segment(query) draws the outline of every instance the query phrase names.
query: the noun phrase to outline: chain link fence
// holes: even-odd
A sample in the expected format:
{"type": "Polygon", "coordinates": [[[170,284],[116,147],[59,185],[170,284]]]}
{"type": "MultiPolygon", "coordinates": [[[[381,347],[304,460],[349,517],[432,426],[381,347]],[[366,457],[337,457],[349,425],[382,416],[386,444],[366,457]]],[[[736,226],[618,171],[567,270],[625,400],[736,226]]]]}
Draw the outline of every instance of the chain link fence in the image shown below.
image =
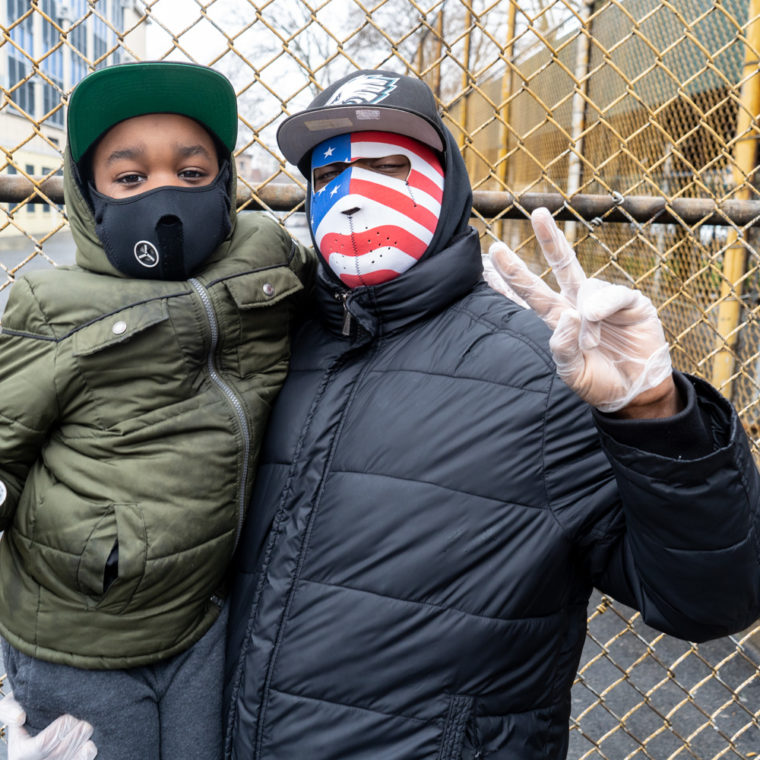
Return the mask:
{"type": "MultiPolygon", "coordinates": [[[[75,83],[94,68],[135,59],[189,60],[213,66],[232,79],[239,96],[240,134],[237,147],[239,207],[273,209],[294,233],[304,235],[302,178],[279,156],[273,132],[284,115],[303,108],[323,85],[355,68],[383,67],[423,77],[430,85],[463,152],[475,191],[474,219],[486,249],[491,239],[501,238],[547,278],[527,217],[533,208],[545,204],[561,221],[587,272],[643,289],[660,309],[676,367],[710,379],[735,405],[760,454],[760,198],[756,177],[760,103],[760,0],[358,0],[0,0],[0,306],[15,278],[31,269],[73,262],[73,247],[62,203],[61,154],[66,101],[75,83]]],[[[760,759],[760,629],[696,647],[647,629],[637,613],[597,596],[589,611],[589,634],[573,695],[570,756],[573,760],[760,759]]]]}

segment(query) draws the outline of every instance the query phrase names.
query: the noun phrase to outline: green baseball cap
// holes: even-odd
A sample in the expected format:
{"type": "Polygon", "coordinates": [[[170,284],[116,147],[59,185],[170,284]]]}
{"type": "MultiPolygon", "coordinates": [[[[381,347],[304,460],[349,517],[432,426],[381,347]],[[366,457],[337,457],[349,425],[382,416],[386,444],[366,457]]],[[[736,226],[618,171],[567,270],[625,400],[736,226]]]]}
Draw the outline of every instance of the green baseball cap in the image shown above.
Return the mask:
{"type": "Polygon", "coordinates": [[[70,97],[67,120],[68,143],[74,161],[78,162],[90,147],[109,129],[125,119],[152,113],[172,113],[187,116],[197,121],[212,133],[231,153],[234,149],[237,135],[237,104],[234,88],[224,75],[208,67],[189,63],[158,61],[147,61],[121,64],[95,71],[79,82],[70,97]]]}

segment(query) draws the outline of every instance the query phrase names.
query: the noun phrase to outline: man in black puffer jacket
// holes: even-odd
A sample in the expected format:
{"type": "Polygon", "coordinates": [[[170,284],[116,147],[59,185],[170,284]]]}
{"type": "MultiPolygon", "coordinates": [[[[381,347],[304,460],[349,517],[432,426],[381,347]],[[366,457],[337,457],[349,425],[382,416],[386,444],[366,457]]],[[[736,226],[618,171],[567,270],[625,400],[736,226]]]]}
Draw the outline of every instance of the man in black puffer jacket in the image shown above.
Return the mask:
{"type": "MultiPolygon", "coordinates": [[[[618,411],[605,415],[581,399],[557,374],[549,345],[550,332],[535,312],[516,305],[484,284],[478,235],[469,226],[471,191],[463,162],[425,84],[390,71],[356,72],[323,91],[308,110],[285,121],[278,135],[281,148],[310,181],[308,202],[313,238],[322,258],[313,314],[295,336],[290,374],[274,406],[237,562],[229,647],[227,757],[242,760],[441,760],[486,757],[496,760],[560,760],[567,752],[570,692],[584,641],[587,602],[593,586],[638,609],[649,624],[684,639],[705,640],[747,627],[760,613],[758,518],[760,480],[732,406],[702,380],[670,372],[667,351],[652,350],[659,364],[652,383],[636,386],[618,411]]],[[[573,367],[575,353],[562,343],[573,326],[562,318],[552,343],[565,378],[592,401],[600,381],[573,367]]],[[[547,250],[560,246],[547,219],[537,219],[537,231],[547,250]]],[[[637,295],[623,317],[642,309],[656,338],[651,313],[637,295]]],[[[592,355],[594,335],[584,334],[580,345],[592,355]]],[[[526,273],[517,273],[516,285],[529,295],[526,273]]]]}

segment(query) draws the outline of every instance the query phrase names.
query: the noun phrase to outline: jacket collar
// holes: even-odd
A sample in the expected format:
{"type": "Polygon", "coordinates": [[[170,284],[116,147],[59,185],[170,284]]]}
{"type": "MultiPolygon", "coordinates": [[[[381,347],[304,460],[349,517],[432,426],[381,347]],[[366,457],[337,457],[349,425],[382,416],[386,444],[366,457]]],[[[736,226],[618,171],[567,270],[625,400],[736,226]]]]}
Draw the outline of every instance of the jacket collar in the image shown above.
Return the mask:
{"type": "Polygon", "coordinates": [[[454,238],[448,246],[428,258],[424,258],[399,277],[380,285],[347,290],[324,266],[320,264],[315,295],[319,317],[331,332],[346,335],[361,342],[390,333],[442,310],[469,291],[482,277],[482,262],[478,234],[474,229],[468,227],[465,232],[454,238]]]}

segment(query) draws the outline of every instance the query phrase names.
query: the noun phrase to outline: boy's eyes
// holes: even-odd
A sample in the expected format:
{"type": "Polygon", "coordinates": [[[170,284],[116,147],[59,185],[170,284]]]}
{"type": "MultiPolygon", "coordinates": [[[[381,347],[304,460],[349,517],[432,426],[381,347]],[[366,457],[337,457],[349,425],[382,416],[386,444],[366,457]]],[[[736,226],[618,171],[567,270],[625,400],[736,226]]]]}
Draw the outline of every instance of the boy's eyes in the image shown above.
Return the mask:
{"type": "Polygon", "coordinates": [[[116,182],[120,184],[129,185],[137,184],[144,179],[143,175],[135,173],[130,173],[121,175],[116,178],[116,182]]]}
{"type": "MultiPolygon", "coordinates": [[[[115,182],[122,185],[129,186],[136,185],[146,181],[147,177],[144,173],[138,172],[127,172],[116,177],[115,182]]],[[[177,176],[186,181],[195,181],[203,179],[208,176],[208,171],[197,168],[188,168],[177,171],[177,176]]]]}
{"type": "Polygon", "coordinates": [[[202,179],[208,176],[208,172],[204,170],[195,168],[191,169],[186,169],[179,172],[179,176],[185,179],[192,180],[202,179]]]}

